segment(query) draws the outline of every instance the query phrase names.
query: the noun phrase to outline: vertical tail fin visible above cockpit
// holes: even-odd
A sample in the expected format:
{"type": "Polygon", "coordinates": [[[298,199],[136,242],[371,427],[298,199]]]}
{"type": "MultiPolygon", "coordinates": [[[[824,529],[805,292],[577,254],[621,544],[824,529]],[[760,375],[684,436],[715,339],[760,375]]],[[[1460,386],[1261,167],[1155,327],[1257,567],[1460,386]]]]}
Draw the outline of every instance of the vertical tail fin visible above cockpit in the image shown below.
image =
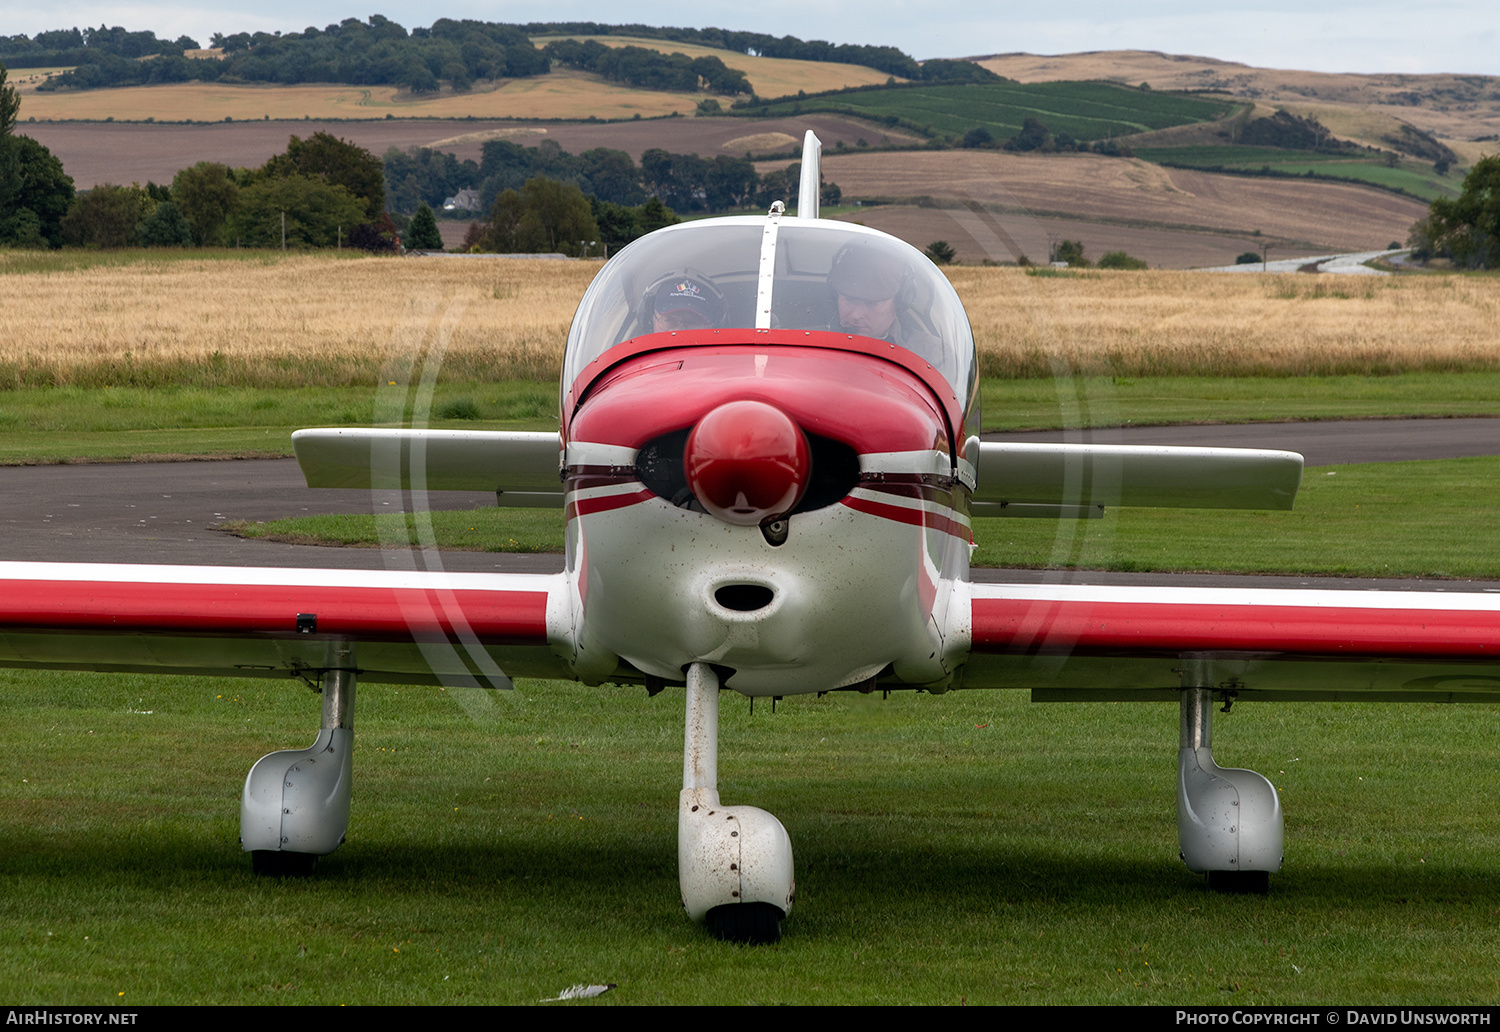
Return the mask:
{"type": "Polygon", "coordinates": [[[819,217],[820,187],[821,183],[820,166],[821,142],[812,130],[806,130],[801,165],[796,218],[814,219],[819,217]]]}

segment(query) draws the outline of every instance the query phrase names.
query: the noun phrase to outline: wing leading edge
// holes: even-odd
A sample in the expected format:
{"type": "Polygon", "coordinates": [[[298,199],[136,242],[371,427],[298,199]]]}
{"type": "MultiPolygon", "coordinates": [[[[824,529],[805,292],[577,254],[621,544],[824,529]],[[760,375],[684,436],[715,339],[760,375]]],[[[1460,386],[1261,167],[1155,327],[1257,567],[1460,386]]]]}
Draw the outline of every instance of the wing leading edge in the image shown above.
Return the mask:
{"type": "Polygon", "coordinates": [[[1303,457],[1293,452],[1251,449],[981,442],[976,455],[969,451],[976,473],[972,510],[974,516],[1011,515],[1005,510],[1015,507],[1023,514],[1031,514],[1038,506],[1091,508],[1101,506],[1291,509],[1302,477],[1303,457]]]}
{"type": "Polygon", "coordinates": [[[294,452],[310,488],[349,488],[496,491],[503,505],[562,508],[563,496],[559,473],[560,442],[557,433],[404,429],[331,428],[298,430],[292,436],[294,452]]]}

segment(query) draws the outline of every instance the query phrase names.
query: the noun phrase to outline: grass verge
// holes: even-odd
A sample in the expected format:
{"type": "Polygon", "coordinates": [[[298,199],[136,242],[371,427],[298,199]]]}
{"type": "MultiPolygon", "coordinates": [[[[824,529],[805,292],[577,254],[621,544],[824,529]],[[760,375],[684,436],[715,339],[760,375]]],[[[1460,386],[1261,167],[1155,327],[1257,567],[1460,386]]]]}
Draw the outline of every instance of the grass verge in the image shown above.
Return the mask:
{"type": "Polygon", "coordinates": [[[1054,378],[1015,380],[987,378],[980,380],[984,428],[997,430],[1188,423],[1228,423],[1425,416],[1436,417],[1500,415],[1500,372],[1409,372],[1386,376],[1216,377],[1186,376],[1135,377],[1075,376],[1065,373],[1054,378]]]}
{"type": "MultiPolygon", "coordinates": [[[[303,426],[370,426],[376,413],[376,387],[166,387],[162,388],[66,386],[0,391],[0,464],[251,455],[291,455],[290,433],[303,426]]],[[[1394,375],[1268,378],[1162,377],[1054,377],[1018,380],[986,378],[980,382],[986,429],[1034,429],[1064,427],[1417,416],[1500,415],[1500,372],[1412,373],[1394,375]]],[[[513,430],[555,430],[557,387],[552,381],[438,382],[427,421],[434,427],[513,430]]]]}
{"type": "MultiPolygon", "coordinates": [[[[1069,568],[1123,571],[1277,573],[1350,576],[1500,579],[1500,557],[1487,537],[1472,533],[1473,525],[1492,523],[1496,509],[1493,485],[1500,480],[1500,456],[1432,461],[1332,466],[1308,470],[1294,512],[1207,510],[1110,509],[1101,520],[1067,521],[986,518],[974,520],[975,566],[1069,568]]],[[[509,552],[559,552],[562,548],[562,520],[555,510],[491,509],[429,514],[437,545],[446,549],[509,552]]],[[[308,517],[229,527],[244,536],[297,543],[365,546],[401,540],[402,529],[393,516],[352,515],[308,517]]],[[[417,543],[412,516],[406,515],[408,542],[417,543]]]]}
{"type": "Polygon", "coordinates": [[[1107,510],[1103,519],[1061,523],[1048,520],[976,519],[974,565],[1175,572],[1280,573],[1344,576],[1500,579],[1500,559],[1487,536],[1473,533],[1473,526],[1491,523],[1496,513],[1494,485],[1500,477],[1500,456],[1444,460],[1317,467],[1307,471],[1293,512],[1133,509],[1107,510]]]}
{"type": "Polygon", "coordinates": [[[1500,763],[1490,735],[1444,705],[1242,705],[1215,722],[1219,759],[1261,770],[1278,784],[1287,815],[1287,866],[1266,898],[1212,896],[1176,859],[1173,762],[1178,714],[1172,704],[1038,706],[1016,691],[788,698],[773,712],[726,697],[720,721],[723,798],[766,807],[785,822],[797,850],[798,902],[779,947],[745,948],[713,942],[681,915],[675,878],[675,815],[682,740],[681,695],[528,681],[504,697],[362,685],[349,841],[308,880],[256,880],[237,844],[237,796],[247,768],[265,751],[304,744],[316,722],[317,700],[293,683],[0,672],[0,722],[11,745],[0,760],[0,993],[12,1004],[533,1004],[574,983],[618,982],[620,987],[590,1004],[907,1003],[1117,1004],[1488,1003],[1497,993],[1500,834],[1489,801],[1500,763]]]}
{"type": "MultiPolygon", "coordinates": [[[[0,465],[72,460],[115,461],[154,456],[291,455],[291,432],[309,426],[369,426],[376,419],[378,387],[236,388],[169,387],[158,389],[130,387],[50,387],[0,392],[0,465]]],[[[557,389],[554,383],[521,381],[439,383],[429,404],[429,423],[435,427],[510,430],[547,430],[556,428],[557,389]]]]}

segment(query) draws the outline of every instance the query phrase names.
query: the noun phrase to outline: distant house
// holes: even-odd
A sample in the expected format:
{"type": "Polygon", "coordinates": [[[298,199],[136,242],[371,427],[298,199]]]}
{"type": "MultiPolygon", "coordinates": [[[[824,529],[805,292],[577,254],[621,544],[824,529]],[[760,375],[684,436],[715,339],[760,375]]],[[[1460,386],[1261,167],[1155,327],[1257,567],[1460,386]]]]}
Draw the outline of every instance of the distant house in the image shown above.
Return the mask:
{"type": "Polygon", "coordinates": [[[469,211],[479,211],[481,207],[479,195],[477,189],[465,189],[459,191],[456,195],[446,198],[443,203],[443,210],[448,211],[464,210],[469,211]]]}

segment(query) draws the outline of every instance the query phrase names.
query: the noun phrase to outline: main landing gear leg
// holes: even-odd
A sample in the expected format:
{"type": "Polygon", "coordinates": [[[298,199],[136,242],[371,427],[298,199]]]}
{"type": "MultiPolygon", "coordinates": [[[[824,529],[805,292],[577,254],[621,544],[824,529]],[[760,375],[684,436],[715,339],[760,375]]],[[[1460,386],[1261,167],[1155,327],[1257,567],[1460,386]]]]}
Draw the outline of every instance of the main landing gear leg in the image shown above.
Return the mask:
{"type": "Polygon", "coordinates": [[[343,843],[349,822],[352,775],[352,715],[356,678],[349,646],[339,648],[335,659],[347,668],[325,670],[321,678],[322,728],[311,747],[303,750],[282,750],[263,756],[250,770],[242,795],[241,847],[251,854],[254,872],[269,875],[311,875],[319,856],[331,853],[343,843]]]}
{"type": "Polygon", "coordinates": [[[783,825],[772,815],[755,807],[725,807],[720,803],[717,785],[718,676],[706,663],[694,663],[686,677],[686,721],[683,788],[680,797],[678,835],[680,886],[684,908],[692,919],[704,922],[712,934],[726,940],[757,943],[774,942],[780,939],[782,921],[791,909],[795,893],[791,844],[783,825]]]}
{"type": "Polygon", "coordinates": [[[1281,867],[1283,856],[1283,819],[1277,791],[1265,776],[1250,770],[1219,767],[1213,760],[1211,744],[1212,699],[1210,689],[1190,686],[1182,691],[1177,820],[1181,858],[1194,872],[1207,872],[1209,889],[1226,892],[1265,893],[1269,888],[1269,876],[1281,867]]]}

